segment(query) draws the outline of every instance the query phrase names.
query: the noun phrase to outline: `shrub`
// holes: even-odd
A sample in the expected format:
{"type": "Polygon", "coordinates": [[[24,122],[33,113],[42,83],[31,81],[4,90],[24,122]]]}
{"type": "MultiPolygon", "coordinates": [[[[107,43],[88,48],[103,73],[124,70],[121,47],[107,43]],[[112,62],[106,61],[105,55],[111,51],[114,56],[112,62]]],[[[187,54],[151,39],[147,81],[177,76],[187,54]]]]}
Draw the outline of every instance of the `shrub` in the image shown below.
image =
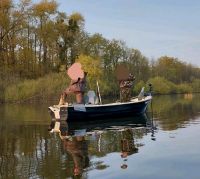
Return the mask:
{"type": "Polygon", "coordinates": [[[184,84],[186,83],[177,85],[177,89],[178,93],[191,93],[192,91],[192,87],[188,84],[184,84]]]}
{"type": "Polygon", "coordinates": [[[192,85],[192,91],[195,92],[200,92],[200,79],[194,79],[192,82],[191,87],[192,85]]]}
{"type": "Polygon", "coordinates": [[[177,88],[175,84],[169,81],[162,77],[157,77],[153,78],[147,81],[149,82],[147,83],[151,83],[153,87],[153,92],[156,94],[166,94],[175,93],[177,90],[177,88]]]}
{"type": "Polygon", "coordinates": [[[30,98],[39,97],[46,98],[58,95],[60,93],[66,88],[68,80],[66,74],[62,73],[57,73],[53,74],[50,74],[36,80],[25,80],[16,84],[8,86],[5,90],[5,102],[14,101],[20,101],[27,100],[30,98]]]}
{"type": "Polygon", "coordinates": [[[134,87],[133,91],[135,95],[139,94],[143,86],[144,88],[145,86],[144,80],[143,82],[142,80],[140,81],[134,85],[134,87]]]}

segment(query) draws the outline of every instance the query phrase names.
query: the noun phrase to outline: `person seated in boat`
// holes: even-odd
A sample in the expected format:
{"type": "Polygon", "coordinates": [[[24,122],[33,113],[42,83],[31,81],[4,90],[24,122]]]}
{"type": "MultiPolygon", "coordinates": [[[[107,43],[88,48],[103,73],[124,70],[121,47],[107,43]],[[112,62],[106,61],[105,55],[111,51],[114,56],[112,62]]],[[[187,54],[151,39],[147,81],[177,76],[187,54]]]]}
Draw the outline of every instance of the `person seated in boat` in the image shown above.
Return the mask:
{"type": "Polygon", "coordinates": [[[132,73],[130,73],[127,79],[119,81],[120,91],[120,100],[121,102],[125,102],[130,101],[131,97],[131,90],[134,84],[135,77],[134,76],[132,73]]]}
{"type": "Polygon", "coordinates": [[[84,77],[82,78],[79,77],[77,80],[71,80],[69,87],[65,89],[61,95],[59,103],[59,105],[61,105],[65,104],[66,99],[69,94],[75,94],[76,98],[76,102],[79,104],[85,103],[84,102],[84,95],[86,87],[86,80],[87,72],[84,72],[84,77]]]}

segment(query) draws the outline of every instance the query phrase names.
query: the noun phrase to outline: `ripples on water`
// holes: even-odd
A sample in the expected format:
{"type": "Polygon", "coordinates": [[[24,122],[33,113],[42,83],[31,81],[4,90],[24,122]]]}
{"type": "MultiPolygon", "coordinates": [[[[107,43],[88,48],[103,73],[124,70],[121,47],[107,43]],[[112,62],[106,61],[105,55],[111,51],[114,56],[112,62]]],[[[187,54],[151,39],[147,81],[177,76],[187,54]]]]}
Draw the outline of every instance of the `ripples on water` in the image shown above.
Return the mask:
{"type": "Polygon", "coordinates": [[[68,124],[68,138],[62,141],[58,134],[50,134],[47,130],[50,120],[47,110],[48,105],[5,105],[0,108],[1,115],[0,124],[0,178],[68,178],[76,176],[78,178],[152,178],[197,179],[200,175],[199,169],[200,163],[200,144],[198,140],[200,136],[200,96],[196,95],[193,99],[186,99],[182,96],[169,96],[155,97],[153,101],[153,111],[149,109],[147,116],[127,118],[116,121],[110,121],[102,125],[102,123],[88,123],[68,124]]]}

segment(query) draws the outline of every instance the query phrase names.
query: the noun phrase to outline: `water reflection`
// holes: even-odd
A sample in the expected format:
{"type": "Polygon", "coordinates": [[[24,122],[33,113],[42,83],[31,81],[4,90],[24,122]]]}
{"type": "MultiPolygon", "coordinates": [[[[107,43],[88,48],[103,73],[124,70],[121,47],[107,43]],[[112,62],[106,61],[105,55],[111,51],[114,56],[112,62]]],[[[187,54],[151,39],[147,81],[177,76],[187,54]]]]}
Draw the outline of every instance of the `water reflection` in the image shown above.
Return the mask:
{"type": "Polygon", "coordinates": [[[85,138],[85,136],[76,136],[71,139],[63,139],[63,146],[65,150],[68,154],[69,159],[67,169],[67,173],[70,173],[70,170],[73,171],[74,176],[82,176],[83,170],[88,167],[89,167],[89,163],[88,148],[88,142],[85,138]],[[69,164],[72,162],[73,162],[73,166],[69,164]]]}
{"type": "Polygon", "coordinates": [[[86,123],[82,122],[71,124],[64,123],[62,135],[65,137],[61,139],[58,134],[50,134],[47,130],[49,123],[49,115],[47,111],[49,104],[45,105],[6,105],[0,106],[0,178],[74,178],[133,178],[133,173],[138,178],[163,178],[169,173],[165,171],[171,171],[171,163],[181,163],[173,167],[174,173],[172,178],[181,178],[176,176],[176,172],[184,178],[190,178],[188,168],[192,171],[192,176],[198,176],[199,157],[199,142],[195,140],[199,138],[200,116],[200,95],[194,95],[192,99],[184,98],[184,96],[166,96],[154,97],[153,102],[153,111],[154,127],[152,127],[152,112],[150,109],[147,116],[130,118],[126,118],[119,120],[104,120],[97,122],[92,122],[86,123]],[[146,177],[141,175],[147,173],[146,177]],[[179,174],[180,170],[184,175],[179,174]],[[155,170],[159,167],[159,171],[155,170]]]}
{"type": "Polygon", "coordinates": [[[153,100],[153,107],[154,117],[157,122],[162,129],[163,130],[175,130],[181,127],[185,127],[185,125],[189,122],[198,118],[200,109],[200,95],[196,94],[195,94],[191,100],[191,98],[187,98],[183,95],[162,96],[155,96],[153,100]]]}
{"type": "MultiPolygon", "coordinates": [[[[121,158],[125,159],[123,160],[126,161],[127,161],[127,158],[128,156],[138,152],[138,148],[135,145],[132,131],[131,129],[127,129],[122,132],[121,145],[121,158]]],[[[123,169],[125,169],[129,166],[128,165],[124,163],[125,164],[121,165],[122,170],[123,169]]]]}
{"type": "Polygon", "coordinates": [[[62,142],[63,147],[67,154],[67,172],[71,176],[77,176],[79,177],[87,175],[87,172],[95,169],[98,170],[104,170],[110,166],[104,162],[100,159],[110,153],[118,153],[122,160],[120,165],[121,169],[126,169],[128,166],[127,161],[130,156],[138,152],[140,147],[145,145],[141,143],[135,142],[135,140],[140,139],[145,135],[153,131],[152,121],[145,115],[120,119],[115,122],[111,119],[104,120],[104,124],[100,121],[90,122],[86,124],[84,123],[67,123],[62,121],[60,127],[61,131],[60,138],[62,142]],[[96,162],[90,160],[94,157],[100,158],[96,162]]]}

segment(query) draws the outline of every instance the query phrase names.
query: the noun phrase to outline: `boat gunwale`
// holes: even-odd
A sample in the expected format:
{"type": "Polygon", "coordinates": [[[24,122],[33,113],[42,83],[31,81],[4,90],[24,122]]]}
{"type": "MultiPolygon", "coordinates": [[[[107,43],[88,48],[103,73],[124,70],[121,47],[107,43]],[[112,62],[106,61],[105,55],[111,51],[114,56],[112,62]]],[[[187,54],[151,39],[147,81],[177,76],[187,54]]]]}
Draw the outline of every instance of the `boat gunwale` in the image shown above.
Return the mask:
{"type": "MultiPolygon", "coordinates": [[[[109,106],[107,107],[112,106],[126,105],[129,104],[136,104],[144,102],[148,102],[152,100],[152,96],[146,96],[145,98],[138,101],[123,102],[112,103],[104,104],[97,104],[99,105],[91,104],[85,104],[83,105],[87,108],[88,107],[104,107],[109,106]]],[[[66,106],[69,108],[74,108],[74,105],[69,105],[71,106],[66,106]]],[[[135,99],[137,99],[136,97],[135,99]]]]}

